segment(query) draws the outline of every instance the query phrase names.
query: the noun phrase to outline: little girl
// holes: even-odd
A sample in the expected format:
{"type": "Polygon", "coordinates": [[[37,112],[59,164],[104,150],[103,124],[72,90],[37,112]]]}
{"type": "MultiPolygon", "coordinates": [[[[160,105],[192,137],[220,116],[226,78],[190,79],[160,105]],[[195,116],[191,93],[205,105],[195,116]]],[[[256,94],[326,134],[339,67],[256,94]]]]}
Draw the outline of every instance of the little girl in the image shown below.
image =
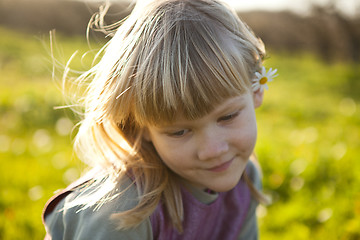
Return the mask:
{"type": "Polygon", "coordinates": [[[260,192],[261,184],[259,171],[253,161],[249,160],[253,152],[257,134],[255,108],[261,105],[267,82],[272,80],[276,71],[267,71],[261,66],[265,53],[262,43],[236,15],[233,11],[217,0],[154,0],[138,2],[133,11],[120,25],[111,39],[102,50],[102,57],[98,64],[77,79],[77,83],[83,84],[86,88],[83,92],[84,117],[75,140],[75,150],[79,157],[91,166],[91,170],[83,177],[52,198],[45,207],[43,218],[47,233],[47,239],[199,239],[258,239],[258,232],[255,210],[259,201],[266,200],[260,192]]]}

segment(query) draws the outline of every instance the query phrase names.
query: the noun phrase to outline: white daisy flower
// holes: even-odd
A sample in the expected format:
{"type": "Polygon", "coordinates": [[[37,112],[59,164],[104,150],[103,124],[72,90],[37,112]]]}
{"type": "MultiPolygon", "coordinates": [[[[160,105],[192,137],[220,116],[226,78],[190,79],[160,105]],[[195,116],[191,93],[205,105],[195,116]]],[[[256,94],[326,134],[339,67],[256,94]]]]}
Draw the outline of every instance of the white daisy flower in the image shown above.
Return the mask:
{"type": "Polygon", "coordinates": [[[261,74],[260,72],[255,72],[255,77],[252,81],[252,88],[254,92],[255,92],[260,89],[261,92],[265,90],[264,89],[268,90],[268,86],[267,83],[273,81],[273,78],[277,77],[278,75],[277,73],[276,75],[277,69],[272,70],[272,68],[270,68],[268,72],[266,70],[264,66],[263,66],[261,70],[261,74]]]}

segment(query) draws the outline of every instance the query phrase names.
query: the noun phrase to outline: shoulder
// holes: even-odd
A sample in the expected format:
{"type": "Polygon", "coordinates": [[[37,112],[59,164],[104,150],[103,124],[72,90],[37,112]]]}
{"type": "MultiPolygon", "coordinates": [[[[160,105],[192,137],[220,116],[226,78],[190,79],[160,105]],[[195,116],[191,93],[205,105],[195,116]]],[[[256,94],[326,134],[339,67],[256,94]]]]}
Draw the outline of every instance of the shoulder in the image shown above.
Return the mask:
{"type": "Polygon", "coordinates": [[[95,204],[86,208],[86,204],[96,198],[95,195],[101,191],[101,187],[92,185],[86,185],[84,187],[67,190],[53,199],[48,205],[52,205],[52,209],[45,211],[44,222],[46,227],[47,233],[51,236],[52,240],[61,239],[152,239],[152,233],[150,219],[144,221],[137,227],[126,231],[118,229],[116,223],[111,218],[112,214],[130,209],[137,204],[138,194],[135,186],[133,186],[130,179],[126,179],[119,188],[108,196],[108,200],[100,204],[95,204]],[[118,193],[125,189],[127,189],[119,195],[118,193]]]}
{"type": "Polygon", "coordinates": [[[254,185],[256,189],[261,190],[262,188],[262,175],[260,166],[257,162],[250,160],[249,160],[246,167],[246,172],[251,181],[254,185]]]}
{"type": "MultiPolygon", "coordinates": [[[[238,237],[238,240],[257,240],[258,238],[258,229],[256,213],[256,209],[258,205],[258,201],[254,198],[252,196],[251,200],[247,215],[241,230],[238,237]]],[[[255,162],[254,162],[250,160],[249,161],[246,168],[246,172],[251,181],[255,188],[259,191],[261,191],[262,187],[262,182],[261,184],[262,179],[260,166],[255,162]]]]}

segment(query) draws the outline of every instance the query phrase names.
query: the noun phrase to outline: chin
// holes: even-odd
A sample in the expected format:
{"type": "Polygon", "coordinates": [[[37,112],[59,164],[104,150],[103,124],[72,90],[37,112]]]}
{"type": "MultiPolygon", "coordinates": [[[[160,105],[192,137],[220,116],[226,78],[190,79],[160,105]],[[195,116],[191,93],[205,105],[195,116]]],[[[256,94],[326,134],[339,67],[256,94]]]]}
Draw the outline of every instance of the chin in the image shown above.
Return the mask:
{"type": "Polygon", "coordinates": [[[245,165],[244,167],[240,167],[242,168],[237,170],[239,171],[229,173],[221,179],[218,179],[215,184],[213,184],[212,188],[210,187],[208,188],[214,190],[212,191],[221,192],[226,192],[232,190],[239,182],[242,176],[245,169],[245,165]]]}
{"type": "Polygon", "coordinates": [[[223,182],[215,185],[211,187],[208,188],[216,192],[226,192],[232,190],[239,182],[241,178],[241,174],[240,176],[234,177],[233,178],[223,182]]]}

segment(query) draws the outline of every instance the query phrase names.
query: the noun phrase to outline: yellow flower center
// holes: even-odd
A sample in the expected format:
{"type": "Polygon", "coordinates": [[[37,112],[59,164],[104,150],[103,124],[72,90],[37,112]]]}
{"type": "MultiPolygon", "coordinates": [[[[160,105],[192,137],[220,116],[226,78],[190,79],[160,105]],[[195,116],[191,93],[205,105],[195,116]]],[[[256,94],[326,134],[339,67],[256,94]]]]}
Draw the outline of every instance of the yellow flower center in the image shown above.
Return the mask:
{"type": "Polygon", "coordinates": [[[268,79],[267,77],[262,77],[264,78],[261,78],[259,82],[261,83],[259,84],[263,84],[262,85],[266,83],[267,83],[268,79]]]}

